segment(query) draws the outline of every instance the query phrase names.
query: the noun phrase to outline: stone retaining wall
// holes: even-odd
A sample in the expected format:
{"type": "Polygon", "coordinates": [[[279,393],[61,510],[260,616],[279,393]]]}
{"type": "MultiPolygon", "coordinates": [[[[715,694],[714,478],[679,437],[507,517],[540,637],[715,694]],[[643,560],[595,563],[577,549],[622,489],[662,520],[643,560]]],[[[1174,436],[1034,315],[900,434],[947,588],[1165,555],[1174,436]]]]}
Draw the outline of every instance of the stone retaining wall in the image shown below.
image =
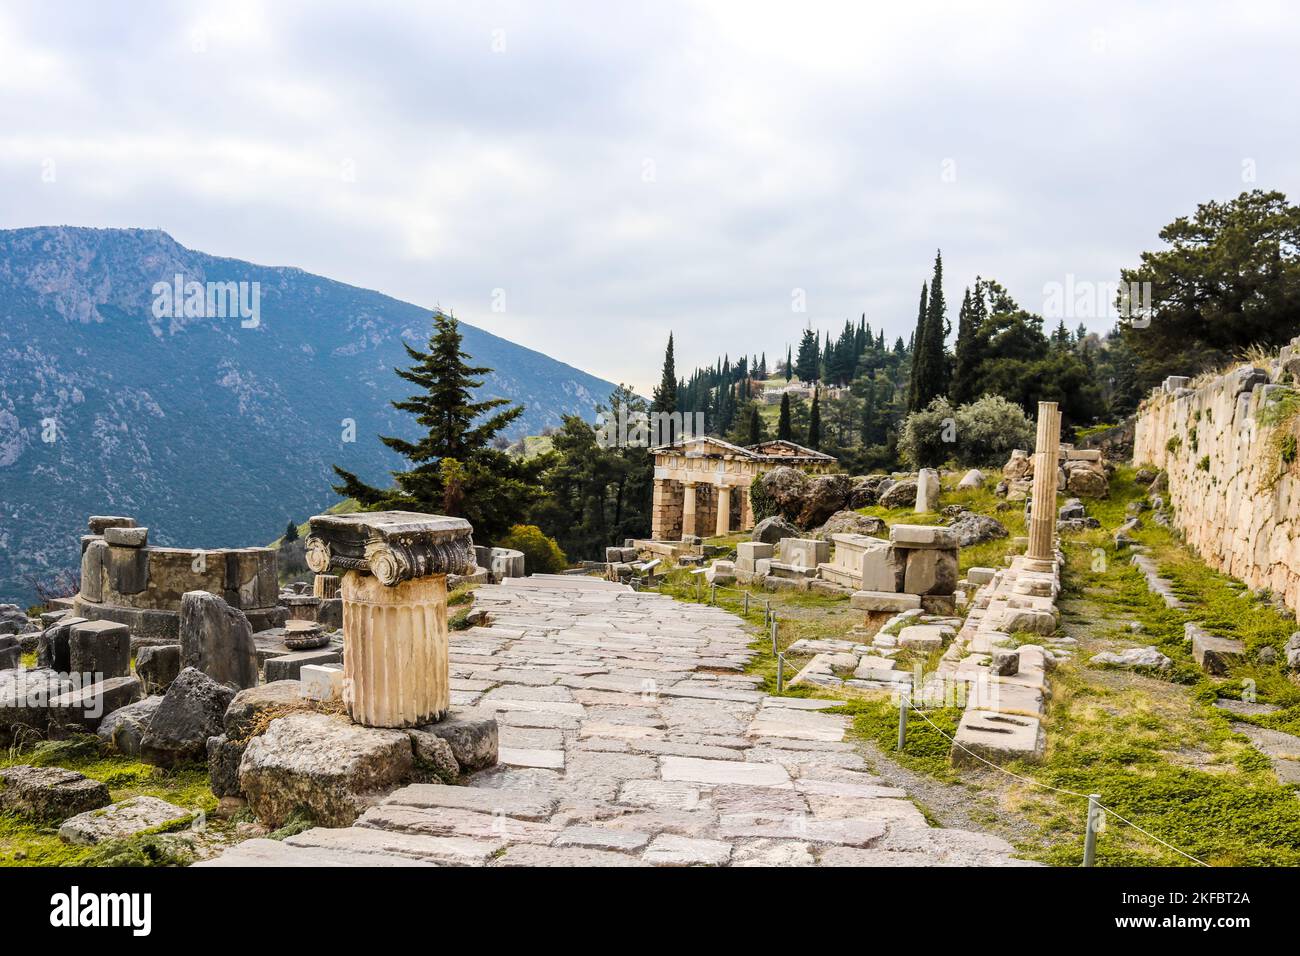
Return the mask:
{"type": "Polygon", "coordinates": [[[1265,367],[1242,366],[1194,387],[1188,378],[1171,377],[1140,406],[1136,425],[1133,464],[1162,467],[1168,475],[1168,498],[1173,510],[1173,524],[1207,564],[1246,583],[1254,589],[1269,589],[1295,611],[1300,609],[1300,482],[1294,460],[1287,464],[1279,450],[1280,429],[1294,430],[1294,425],[1267,425],[1267,410],[1292,394],[1300,369],[1300,339],[1296,339],[1265,367]]]}

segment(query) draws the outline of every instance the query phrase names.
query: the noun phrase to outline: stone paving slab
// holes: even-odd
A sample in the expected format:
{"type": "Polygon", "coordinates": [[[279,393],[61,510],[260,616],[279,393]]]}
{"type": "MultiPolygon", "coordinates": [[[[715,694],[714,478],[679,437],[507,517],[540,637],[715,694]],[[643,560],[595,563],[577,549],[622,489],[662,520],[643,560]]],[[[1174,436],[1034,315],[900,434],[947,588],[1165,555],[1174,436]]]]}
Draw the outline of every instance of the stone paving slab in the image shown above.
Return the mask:
{"type": "Polygon", "coordinates": [[[451,634],[454,692],[474,697],[477,712],[496,717],[500,726],[500,763],[457,786],[418,784],[398,788],[347,829],[312,829],[284,841],[248,840],[206,865],[769,866],[848,865],[947,865],[959,862],[1001,865],[1011,861],[1012,847],[981,835],[931,828],[905,792],[866,772],[864,759],[844,738],[850,719],[825,712],[838,701],[769,697],[758,689],[760,678],[742,673],[755,654],[756,637],[741,619],[719,608],[684,603],[595,578],[538,574],[476,589],[476,602],[492,625],[451,634]]]}

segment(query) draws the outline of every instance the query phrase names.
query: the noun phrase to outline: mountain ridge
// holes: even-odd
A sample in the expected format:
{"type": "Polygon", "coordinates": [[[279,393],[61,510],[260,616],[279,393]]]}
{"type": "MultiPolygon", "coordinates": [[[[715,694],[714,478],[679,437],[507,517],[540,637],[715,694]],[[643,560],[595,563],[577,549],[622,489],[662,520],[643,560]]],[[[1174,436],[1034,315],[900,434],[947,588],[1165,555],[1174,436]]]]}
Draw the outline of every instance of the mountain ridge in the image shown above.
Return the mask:
{"type": "MultiPolygon", "coordinates": [[[[129,513],[151,528],[150,543],[198,547],[250,545],[272,538],[290,516],[318,510],[338,499],[330,489],[334,463],[382,485],[402,462],[378,441],[378,434],[412,436],[413,420],[388,405],[410,389],[392,370],[410,364],[402,343],[425,347],[432,310],[289,266],[265,266],[188,249],[162,230],[40,226],[0,231],[0,601],[31,598],[25,578],[76,566],[76,538],[92,512],[129,513]],[[154,287],[180,275],[188,282],[258,284],[258,322],[246,329],[239,316],[191,315],[161,307],[154,287]]],[[[507,437],[539,432],[572,412],[590,420],[614,384],[463,322],[464,348],[475,363],[493,368],[478,394],[512,400],[527,409],[507,437]]]]}

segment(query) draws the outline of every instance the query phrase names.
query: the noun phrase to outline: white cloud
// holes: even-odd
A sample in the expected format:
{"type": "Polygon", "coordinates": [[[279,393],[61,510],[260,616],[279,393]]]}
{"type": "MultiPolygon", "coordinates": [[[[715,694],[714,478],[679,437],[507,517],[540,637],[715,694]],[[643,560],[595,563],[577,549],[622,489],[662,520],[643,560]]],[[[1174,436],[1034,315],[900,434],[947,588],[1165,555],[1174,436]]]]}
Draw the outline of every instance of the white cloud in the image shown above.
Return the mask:
{"type": "Polygon", "coordinates": [[[203,251],[302,268],[424,304],[453,307],[464,319],[607,377],[652,385],[669,328],[677,333],[679,364],[706,363],[719,353],[781,352],[808,319],[826,328],[864,312],[891,337],[907,334],[936,247],[943,247],[950,304],[977,273],[999,277],[1026,306],[1038,309],[1043,285],[1069,274],[1110,282],[1172,217],[1254,185],[1296,193],[1300,150],[1284,112],[1297,93],[1291,60],[1300,28],[1286,5],[1081,5],[1071,12],[1047,5],[666,3],[644,8],[603,4],[236,4],[215,1],[184,6],[16,5],[0,21],[0,182],[7,199],[0,224],[156,225],[203,251]],[[790,312],[793,288],[807,289],[809,313],[790,312]],[[1255,161],[1258,183],[1241,182],[1242,159],[1255,161]],[[41,183],[42,163],[57,162],[57,181],[41,183]],[[495,289],[506,290],[507,312],[491,311],[495,289]]]}

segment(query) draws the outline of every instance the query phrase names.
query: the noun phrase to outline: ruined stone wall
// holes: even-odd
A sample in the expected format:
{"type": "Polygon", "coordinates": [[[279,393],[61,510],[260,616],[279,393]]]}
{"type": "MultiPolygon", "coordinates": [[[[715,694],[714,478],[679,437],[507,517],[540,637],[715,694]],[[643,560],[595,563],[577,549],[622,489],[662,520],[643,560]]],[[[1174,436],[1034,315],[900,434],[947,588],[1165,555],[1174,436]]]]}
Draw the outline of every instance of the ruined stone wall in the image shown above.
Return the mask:
{"type": "Polygon", "coordinates": [[[1134,440],[1133,464],[1158,466],[1168,473],[1167,499],[1173,510],[1173,524],[1208,565],[1241,580],[1254,589],[1268,589],[1300,612],[1300,476],[1296,462],[1284,460],[1282,437],[1296,432],[1294,423],[1271,424],[1287,406],[1300,370],[1300,342],[1297,338],[1268,367],[1243,366],[1193,387],[1188,378],[1170,378],[1139,407],[1134,440]]]}

